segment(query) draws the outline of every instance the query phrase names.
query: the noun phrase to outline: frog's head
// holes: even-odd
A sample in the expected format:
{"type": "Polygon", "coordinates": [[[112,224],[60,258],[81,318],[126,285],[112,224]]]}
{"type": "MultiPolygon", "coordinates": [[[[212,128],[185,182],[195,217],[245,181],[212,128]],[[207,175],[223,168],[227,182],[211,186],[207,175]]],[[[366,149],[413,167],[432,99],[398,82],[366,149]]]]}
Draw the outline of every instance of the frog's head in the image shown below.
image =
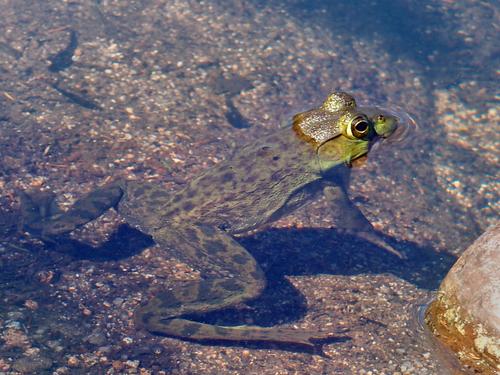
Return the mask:
{"type": "Polygon", "coordinates": [[[353,97],[343,92],[332,92],[320,108],[315,109],[295,115],[293,119],[293,129],[299,137],[312,145],[316,151],[321,171],[325,172],[340,164],[351,165],[351,162],[367,154],[374,143],[381,138],[386,138],[393,134],[397,127],[397,118],[377,108],[358,108],[353,97]]]}

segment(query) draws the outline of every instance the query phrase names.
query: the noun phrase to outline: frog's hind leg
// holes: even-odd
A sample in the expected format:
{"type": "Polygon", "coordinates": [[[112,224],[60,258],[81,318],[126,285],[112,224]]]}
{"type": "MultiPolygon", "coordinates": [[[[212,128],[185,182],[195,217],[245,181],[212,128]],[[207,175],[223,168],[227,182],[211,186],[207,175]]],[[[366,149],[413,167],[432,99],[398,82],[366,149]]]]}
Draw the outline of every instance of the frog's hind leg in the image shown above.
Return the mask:
{"type": "Polygon", "coordinates": [[[252,256],[230,236],[218,229],[211,226],[200,225],[164,228],[152,235],[159,245],[169,247],[177,258],[201,270],[201,280],[184,281],[171,290],[165,290],[158,293],[143,307],[136,312],[136,323],[150,331],[180,338],[195,340],[268,341],[300,344],[312,346],[311,339],[327,339],[330,335],[321,332],[280,327],[240,326],[223,326],[201,323],[187,318],[185,314],[202,313],[222,309],[256,297],[261,293],[265,285],[264,274],[252,256]]]}
{"type": "Polygon", "coordinates": [[[21,204],[21,228],[43,239],[49,239],[52,237],[68,233],[81,226],[97,218],[101,215],[108,209],[116,206],[123,194],[123,189],[121,183],[114,183],[95,190],[84,197],[76,201],[74,205],[66,212],[61,211],[55,202],[55,195],[51,193],[37,191],[33,192],[20,192],[21,204]]]}

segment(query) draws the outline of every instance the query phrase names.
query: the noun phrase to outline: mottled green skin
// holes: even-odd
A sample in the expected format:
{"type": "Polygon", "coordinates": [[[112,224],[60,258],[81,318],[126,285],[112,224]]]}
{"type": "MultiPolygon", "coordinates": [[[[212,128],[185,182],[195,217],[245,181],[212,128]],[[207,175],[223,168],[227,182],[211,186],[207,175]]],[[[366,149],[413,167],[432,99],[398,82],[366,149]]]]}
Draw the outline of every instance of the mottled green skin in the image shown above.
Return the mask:
{"type": "Polygon", "coordinates": [[[255,340],[298,343],[311,345],[311,340],[328,337],[330,333],[281,327],[267,327],[249,326],[225,327],[200,323],[182,317],[188,313],[201,313],[235,305],[259,295],[265,285],[264,274],[255,259],[232,237],[260,227],[307,202],[319,192],[324,191],[330,201],[332,213],[341,216],[341,227],[351,232],[364,233],[373,240],[371,225],[347,198],[345,191],[351,160],[368,153],[370,143],[380,136],[388,136],[394,131],[395,122],[392,117],[379,135],[375,128],[377,112],[367,112],[369,128],[365,137],[358,138],[346,136],[346,127],[351,119],[360,113],[351,97],[343,93],[333,93],[321,107],[295,116],[293,126],[259,138],[253,143],[238,149],[232,157],[194,179],[181,191],[174,193],[154,184],[144,184],[134,181],[114,183],[97,190],[80,200],[67,212],[61,213],[50,198],[23,194],[23,205],[26,230],[45,238],[66,233],[98,217],[112,206],[132,225],[151,236],[158,245],[167,248],[174,256],[200,271],[201,279],[181,282],[175,289],[162,291],[136,312],[136,322],[150,331],[187,339],[255,340]]]}

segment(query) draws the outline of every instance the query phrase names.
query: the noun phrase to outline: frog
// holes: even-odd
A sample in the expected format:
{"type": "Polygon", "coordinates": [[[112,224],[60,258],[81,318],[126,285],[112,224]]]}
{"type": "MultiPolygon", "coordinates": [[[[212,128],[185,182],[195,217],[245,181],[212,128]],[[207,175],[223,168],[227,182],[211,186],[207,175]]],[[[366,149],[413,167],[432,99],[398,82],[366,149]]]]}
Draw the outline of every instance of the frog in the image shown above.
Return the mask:
{"type": "Polygon", "coordinates": [[[254,141],[240,147],[227,159],[201,173],[176,192],[167,189],[156,183],[133,180],[118,180],[96,189],[74,203],[66,212],[58,207],[52,193],[21,193],[22,229],[46,241],[63,236],[97,218],[110,209],[114,209],[133,227],[150,236],[155,244],[201,273],[199,279],[178,282],[175,287],[159,290],[135,311],[135,325],[152,333],[193,341],[217,340],[243,342],[261,341],[312,346],[319,340],[330,338],[332,334],[319,329],[299,329],[278,325],[269,327],[254,325],[229,326],[204,323],[193,318],[202,314],[239,306],[258,297],[266,285],[265,273],[250,253],[237,239],[252,231],[259,230],[324,193],[331,215],[338,219],[337,230],[360,237],[401,258],[405,256],[382,238],[356,205],[348,198],[347,189],[351,170],[356,167],[356,161],[366,158],[373,145],[380,140],[391,137],[400,124],[396,116],[376,107],[359,107],[352,95],[342,91],[332,91],[320,106],[294,115],[289,126],[256,137],[254,141]]]}

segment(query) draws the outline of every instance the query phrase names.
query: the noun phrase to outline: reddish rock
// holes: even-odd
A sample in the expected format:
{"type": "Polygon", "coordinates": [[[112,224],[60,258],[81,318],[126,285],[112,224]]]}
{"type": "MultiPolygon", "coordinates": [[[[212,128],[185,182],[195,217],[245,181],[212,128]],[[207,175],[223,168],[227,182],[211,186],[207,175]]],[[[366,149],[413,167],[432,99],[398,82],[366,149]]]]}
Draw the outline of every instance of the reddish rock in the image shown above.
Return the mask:
{"type": "Polygon", "coordinates": [[[436,335],[456,352],[462,361],[478,369],[483,373],[498,373],[500,369],[500,224],[497,224],[482,235],[467,249],[451,269],[441,285],[437,298],[431,305],[427,313],[426,321],[436,335]]]}

